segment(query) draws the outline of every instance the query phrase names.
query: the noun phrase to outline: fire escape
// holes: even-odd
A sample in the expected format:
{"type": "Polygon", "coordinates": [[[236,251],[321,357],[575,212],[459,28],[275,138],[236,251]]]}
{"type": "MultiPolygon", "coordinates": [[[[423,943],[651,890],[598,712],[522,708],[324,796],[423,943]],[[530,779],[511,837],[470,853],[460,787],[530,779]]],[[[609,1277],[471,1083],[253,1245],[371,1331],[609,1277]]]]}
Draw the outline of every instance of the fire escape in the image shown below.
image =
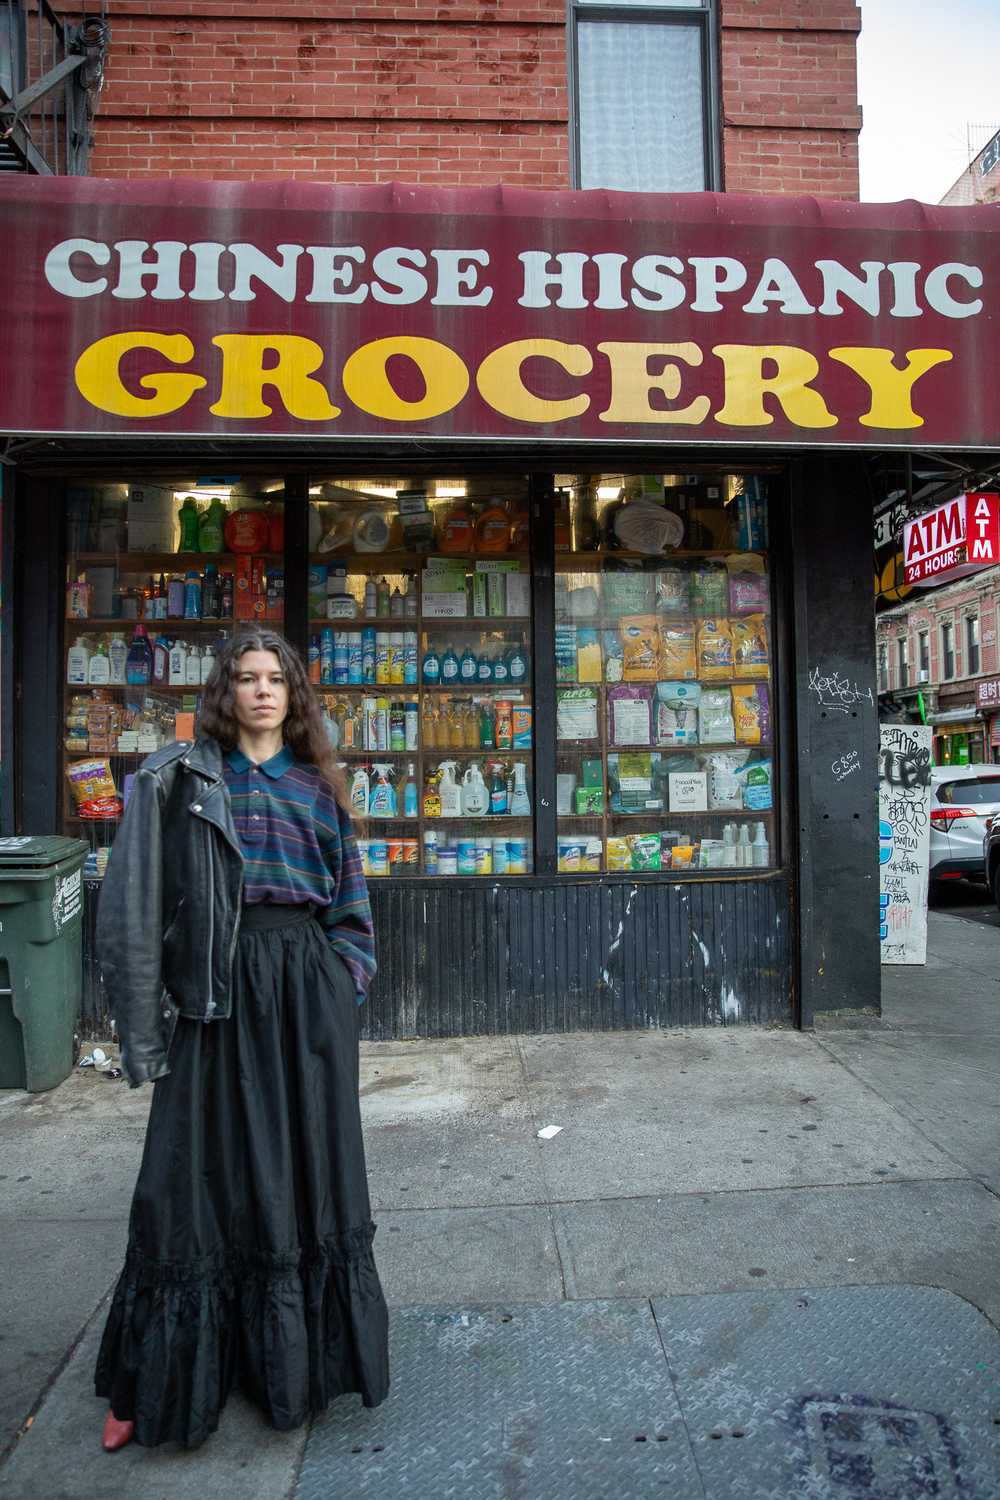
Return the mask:
{"type": "Polygon", "coordinates": [[[46,0],[0,0],[0,171],[47,175],[85,175],[91,140],[91,125],[101,87],[109,31],[104,16],[85,16],[75,25],[61,19],[46,0]]]}

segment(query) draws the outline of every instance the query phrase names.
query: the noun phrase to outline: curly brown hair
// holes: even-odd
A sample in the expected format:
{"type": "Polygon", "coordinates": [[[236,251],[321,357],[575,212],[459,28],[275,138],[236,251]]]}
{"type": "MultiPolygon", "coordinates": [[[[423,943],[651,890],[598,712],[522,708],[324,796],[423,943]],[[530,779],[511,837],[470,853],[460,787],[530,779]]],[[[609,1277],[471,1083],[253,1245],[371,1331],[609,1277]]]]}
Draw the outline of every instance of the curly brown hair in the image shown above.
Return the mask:
{"type": "Polygon", "coordinates": [[[285,742],[299,761],[315,765],[341,806],[350,813],[350,803],[344,775],[336,760],[324,722],[318,699],[299,656],[281,635],[266,629],[248,629],[239,634],[221,649],[203,692],[198,731],[215,739],[225,752],[237,747],[239,730],[234,707],[234,685],[239,661],[247,652],[272,652],[278,659],[288,687],[288,713],[282,727],[285,742]]]}

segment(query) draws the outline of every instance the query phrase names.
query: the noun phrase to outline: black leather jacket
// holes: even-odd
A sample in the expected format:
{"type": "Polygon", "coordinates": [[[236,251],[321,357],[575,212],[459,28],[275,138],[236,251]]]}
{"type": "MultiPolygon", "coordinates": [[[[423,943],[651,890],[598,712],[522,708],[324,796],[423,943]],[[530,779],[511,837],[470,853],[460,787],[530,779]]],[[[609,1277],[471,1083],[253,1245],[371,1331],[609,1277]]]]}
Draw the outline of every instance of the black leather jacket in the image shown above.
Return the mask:
{"type": "Polygon", "coordinates": [[[243,880],[243,859],[233,821],[220,746],[206,737],[173,743],[147,758],[138,770],[102,884],[97,921],[97,957],[121,1043],[123,1069],[132,1088],[167,1074],[169,1045],[178,1014],[205,1021],[229,1017],[231,1009],[231,970],[238,932],[243,880]]]}

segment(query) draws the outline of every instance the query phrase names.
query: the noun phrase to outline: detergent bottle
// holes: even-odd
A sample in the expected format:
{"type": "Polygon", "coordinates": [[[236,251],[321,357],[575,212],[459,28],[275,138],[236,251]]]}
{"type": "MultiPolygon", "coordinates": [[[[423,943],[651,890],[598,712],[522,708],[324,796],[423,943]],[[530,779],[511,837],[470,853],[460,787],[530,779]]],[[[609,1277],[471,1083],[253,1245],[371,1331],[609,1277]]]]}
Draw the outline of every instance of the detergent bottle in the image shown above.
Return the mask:
{"type": "Polygon", "coordinates": [[[461,790],[456,779],[456,763],[452,761],[442,761],[440,768],[440,779],[438,789],[441,807],[441,816],[451,818],[460,817],[463,811],[461,790]]]}
{"type": "Polygon", "coordinates": [[[478,765],[474,762],[469,765],[464,775],[461,795],[462,813],[469,817],[480,817],[488,812],[490,804],[490,794],[478,765]]]}

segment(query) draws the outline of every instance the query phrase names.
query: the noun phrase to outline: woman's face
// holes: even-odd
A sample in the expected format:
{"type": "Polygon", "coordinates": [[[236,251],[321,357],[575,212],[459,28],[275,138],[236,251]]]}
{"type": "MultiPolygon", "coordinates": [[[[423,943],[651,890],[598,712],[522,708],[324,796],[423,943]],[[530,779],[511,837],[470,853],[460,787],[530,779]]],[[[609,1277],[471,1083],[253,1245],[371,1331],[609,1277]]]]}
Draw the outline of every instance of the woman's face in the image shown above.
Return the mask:
{"type": "Polygon", "coordinates": [[[240,727],[253,733],[280,728],[288,714],[288,686],[278,657],[274,652],[250,650],[243,654],[235,664],[234,688],[235,692],[234,705],[235,716],[240,727]]]}

